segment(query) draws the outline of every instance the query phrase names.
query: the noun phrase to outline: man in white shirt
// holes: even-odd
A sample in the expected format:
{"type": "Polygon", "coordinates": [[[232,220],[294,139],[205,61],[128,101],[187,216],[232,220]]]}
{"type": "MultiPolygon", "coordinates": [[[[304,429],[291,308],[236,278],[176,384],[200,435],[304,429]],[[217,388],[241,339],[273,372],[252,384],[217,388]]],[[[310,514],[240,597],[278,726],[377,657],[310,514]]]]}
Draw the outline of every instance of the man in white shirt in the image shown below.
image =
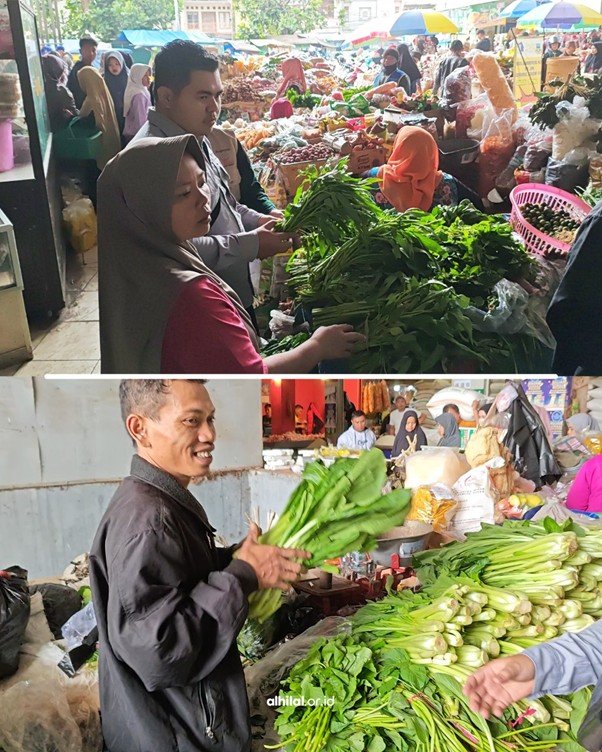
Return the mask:
{"type": "Polygon", "coordinates": [[[394,401],[395,407],[390,414],[390,420],[388,428],[388,434],[396,436],[403,419],[403,417],[408,408],[406,398],[401,395],[397,395],[394,401]]]}
{"type": "Polygon", "coordinates": [[[351,418],[351,427],[340,436],[337,443],[337,448],[368,450],[372,448],[376,441],[376,437],[373,431],[366,427],[366,414],[362,411],[353,411],[351,418]]]}

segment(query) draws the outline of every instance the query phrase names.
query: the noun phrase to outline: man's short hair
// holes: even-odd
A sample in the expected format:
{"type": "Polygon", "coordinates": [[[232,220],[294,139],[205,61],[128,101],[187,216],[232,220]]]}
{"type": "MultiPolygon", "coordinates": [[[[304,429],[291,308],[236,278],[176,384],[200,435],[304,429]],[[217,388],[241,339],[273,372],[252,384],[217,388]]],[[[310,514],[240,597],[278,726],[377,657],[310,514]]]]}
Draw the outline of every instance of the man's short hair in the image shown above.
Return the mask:
{"type": "Polygon", "coordinates": [[[485,31],[482,29],[478,29],[477,31],[477,35],[481,34],[485,34],[485,31]]]}
{"type": "Polygon", "coordinates": [[[464,45],[461,40],[455,40],[451,43],[450,48],[451,52],[459,52],[464,50],[464,45]]]}
{"type": "Polygon", "coordinates": [[[80,51],[85,46],[91,46],[98,47],[98,41],[93,37],[89,36],[85,36],[79,39],[79,45],[80,51]]]}
{"type": "Polygon", "coordinates": [[[351,419],[362,417],[366,417],[366,415],[364,411],[360,410],[354,410],[351,415],[351,419]]]}
{"type": "Polygon", "coordinates": [[[445,405],[443,409],[443,413],[447,413],[451,411],[452,410],[457,411],[455,412],[460,413],[459,407],[455,404],[453,403],[449,403],[445,405]]]}
{"type": "MultiPolygon", "coordinates": [[[[170,391],[172,379],[125,379],[120,382],[119,393],[121,413],[124,424],[130,414],[139,414],[152,420],[156,420],[161,409],[166,401],[166,396],[170,391]]],[[[203,384],[207,381],[203,379],[185,379],[189,382],[203,384]]]]}
{"type": "Polygon", "coordinates": [[[155,92],[159,87],[164,86],[178,93],[189,84],[191,73],[195,71],[207,71],[213,73],[219,69],[219,62],[216,57],[206,52],[201,45],[189,40],[173,40],[163,47],[156,56],[154,63],[154,88],[155,92]]]}

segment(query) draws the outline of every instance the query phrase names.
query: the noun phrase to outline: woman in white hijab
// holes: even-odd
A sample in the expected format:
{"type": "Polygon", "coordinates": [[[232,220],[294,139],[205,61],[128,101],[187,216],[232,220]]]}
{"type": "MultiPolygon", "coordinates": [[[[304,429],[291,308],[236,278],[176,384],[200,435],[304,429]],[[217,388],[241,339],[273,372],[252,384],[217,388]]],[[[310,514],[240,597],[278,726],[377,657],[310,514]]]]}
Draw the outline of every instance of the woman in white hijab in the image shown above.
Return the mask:
{"type": "Polygon", "coordinates": [[[151,99],[149,91],[151,67],[147,65],[137,63],[132,66],[124,96],[124,108],[125,122],[123,134],[127,142],[135,136],[147,119],[148,111],[151,105],[151,99]]]}

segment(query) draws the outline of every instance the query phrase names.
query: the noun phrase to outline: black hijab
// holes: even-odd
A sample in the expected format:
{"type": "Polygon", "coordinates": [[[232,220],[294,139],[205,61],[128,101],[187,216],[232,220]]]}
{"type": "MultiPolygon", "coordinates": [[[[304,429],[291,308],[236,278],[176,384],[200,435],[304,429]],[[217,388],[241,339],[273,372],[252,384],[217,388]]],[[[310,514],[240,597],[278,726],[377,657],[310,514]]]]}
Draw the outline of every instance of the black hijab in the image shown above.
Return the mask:
{"type": "Polygon", "coordinates": [[[412,410],[408,410],[403,417],[402,422],[396,436],[391,456],[396,457],[400,455],[402,451],[407,451],[410,447],[410,443],[414,444],[414,439],[416,439],[415,446],[416,452],[423,446],[428,445],[426,437],[418,422],[418,416],[416,412],[412,410]],[[409,417],[414,417],[416,421],[416,427],[413,431],[409,431],[405,428],[409,417]]]}
{"type": "Polygon", "coordinates": [[[398,45],[397,50],[399,54],[399,68],[407,74],[411,82],[413,82],[421,79],[421,74],[419,69],[410,52],[408,45],[401,43],[403,44],[398,45]]]}
{"type": "Polygon", "coordinates": [[[597,41],[592,43],[596,48],[596,54],[590,53],[587,57],[584,64],[585,72],[588,73],[598,73],[602,67],[602,41],[597,41]]]}
{"type": "Polygon", "coordinates": [[[129,76],[129,70],[126,65],[123,55],[118,51],[111,51],[106,54],[104,61],[104,79],[114,104],[116,116],[120,132],[122,134],[125,120],[124,117],[124,98],[129,76]],[[111,58],[117,59],[121,66],[121,72],[117,75],[112,74],[108,68],[108,64],[111,58]]]}

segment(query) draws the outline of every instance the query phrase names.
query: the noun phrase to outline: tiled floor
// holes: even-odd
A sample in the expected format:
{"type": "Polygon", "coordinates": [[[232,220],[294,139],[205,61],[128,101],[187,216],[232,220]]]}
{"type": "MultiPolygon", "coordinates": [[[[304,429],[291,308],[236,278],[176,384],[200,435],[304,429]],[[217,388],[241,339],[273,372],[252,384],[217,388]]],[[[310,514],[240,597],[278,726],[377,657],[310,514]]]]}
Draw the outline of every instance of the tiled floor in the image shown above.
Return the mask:
{"type": "Polygon", "coordinates": [[[0,375],[37,376],[47,374],[85,374],[100,373],[100,361],[97,265],[96,248],[83,255],[69,254],[67,265],[67,275],[68,295],[67,306],[56,320],[42,323],[36,322],[31,325],[31,333],[34,350],[34,358],[26,364],[0,370],[0,375]]]}

